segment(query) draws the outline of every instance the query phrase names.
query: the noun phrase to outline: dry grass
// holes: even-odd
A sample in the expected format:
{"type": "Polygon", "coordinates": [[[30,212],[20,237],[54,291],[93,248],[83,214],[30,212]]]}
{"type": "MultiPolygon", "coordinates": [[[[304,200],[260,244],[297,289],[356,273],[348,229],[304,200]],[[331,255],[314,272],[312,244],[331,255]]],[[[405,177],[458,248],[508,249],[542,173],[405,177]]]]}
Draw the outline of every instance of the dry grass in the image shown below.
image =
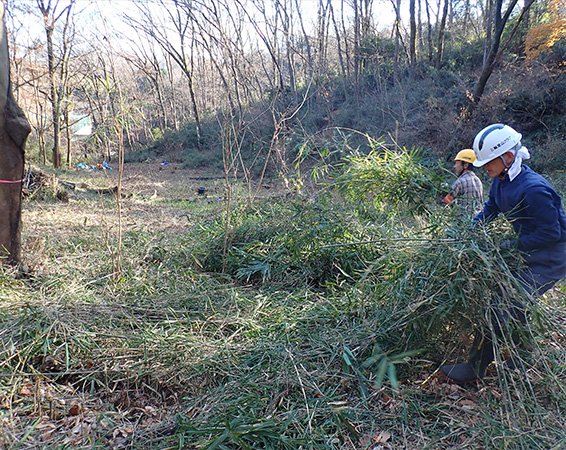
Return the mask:
{"type": "MultiPolygon", "coordinates": [[[[404,316],[405,289],[415,289],[409,282],[383,283],[388,278],[403,277],[401,261],[409,272],[436,273],[459,254],[445,242],[434,248],[439,262],[425,267],[420,258],[433,253],[420,243],[387,242],[388,258],[369,263],[362,279],[314,288],[296,283],[291,288],[283,283],[245,285],[225,275],[201,273],[198,257],[223,209],[221,180],[187,180],[196,173],[143,164],[126,166],[123,204],[124,263],[121,277],[112,276],[117,224],[113,197],[71,191],[67,203],[50,200],[33,200],[25,202],[23,244],[25,259],[33,271],[28,278],[18,278],[4,269],[0,274],[0,448],[266,448],[393,449],[422,448],[553,448],[564,438],[560,414],[566,401],[564,386],[564,287],[554,290],[543,304],[548,310],[532,331],[536,349],[526,375],[507,371],[495,363],[482,383],[464,389],[436,378],[436,366],[458,347],[443,348],[435,361],[426,354],[396,361],[399,388],[393,389],[388,378],[377,384],[378,368],[368,364],[374,343],[399,342],[396,333],[407,319],[421,314],[404,316]],[[194,192],[203,184],[210,193],[205,199],[194,192]]],[[[99,187],[113,186],[115,173],[75,172],[60,174],[60,178],[99,187]]],[[[414,298],[422,306],[438,305],[423,287],[414,298]]],[[[267,231],[282,234],[289,228],[274,225],[267,231]]],[[[242,209],[239,223],[245,225],[246,211],[242,209]]],[[[398,349],[386,356],[394,362],[398,349]]],[[[281,213],[278,220],[285,222],[289,216],[281,213]]],[[[291,229],[294,240],[301,237],[291,229]]]]}

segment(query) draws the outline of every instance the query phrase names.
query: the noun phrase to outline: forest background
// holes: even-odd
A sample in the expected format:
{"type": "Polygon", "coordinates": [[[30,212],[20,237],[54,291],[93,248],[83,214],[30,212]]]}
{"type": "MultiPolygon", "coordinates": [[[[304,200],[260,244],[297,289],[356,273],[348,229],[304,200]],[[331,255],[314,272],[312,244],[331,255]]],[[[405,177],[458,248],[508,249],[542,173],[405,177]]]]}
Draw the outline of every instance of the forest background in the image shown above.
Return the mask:
{"type": "Polygon", "coordinates": [[[376,0],[98,0],[16,0],[7,2],[13,91],[33,127],[26,149],[21,267],[0,269],[0,448],[281,448],[362,449],[561,448],[566,439],[562,419],[566,396],[564,282],[530,305],[530,323],[510,335],[524,339],[530,352],[519,353],[513,341],[497,339],[496,359],[483,381],[462,388],[436,376],[439,365],[464,359],[475,327],[489,328],[490,293],[497,292],[497,302],[512,302],[524,294],[511,275],[520,258],[498,245],[514,233],[504,220],[483,229],[470,229],[459,208],[444,208],[438,201],[449,181],[454,152],[470,146],[476,131],[493,122],[505,122],[522,132],[534,165],[564,194],[565,1],[376,0]],[[511,356],[519,363],[516,371],[502,363],[511,356]]]}
{"type": "Polygon", "coordinates": [[[285,175],[303,143],[318,148],[332,145],[336,129],[351,129],[407,147],[419,147],[435,157],[446,158],[461,147],[469,147],[476,132],[491,122],[504,122],[521,130],[529,147],[544,154],[538,161],[555,168],[561,167],[560,153],[564,137],[563,119],[564,3],[560,1],[444,1],[375,2],[371,0],[313,1],[133,1],[64,1],[12,2],[8,10],[12,57],[12,79],[15,95],[34,127],[28,149],[28,159],[69,167],[92,152],[96,159],[111,159],[123,141],[127,160],[144,160],[150,156],[184,163],[186,167],[218,166],[226,155],[235,174],[262,173],[266,168],[285,175]]]}

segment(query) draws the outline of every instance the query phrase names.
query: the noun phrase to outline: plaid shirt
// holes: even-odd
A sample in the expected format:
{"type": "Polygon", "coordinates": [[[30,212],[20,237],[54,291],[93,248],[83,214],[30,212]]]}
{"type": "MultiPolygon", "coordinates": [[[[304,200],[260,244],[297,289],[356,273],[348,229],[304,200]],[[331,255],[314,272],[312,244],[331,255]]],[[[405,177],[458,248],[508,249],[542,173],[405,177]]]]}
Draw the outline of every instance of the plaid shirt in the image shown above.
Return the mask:
{"type": "Polygon", "coordinates": [[[451,193],[458,203],[465,206],[471,206],[475,209],[481,206],[483,202],[483,186],[481,181],[471,170],[466,170],[453,182],[451,193]]]}

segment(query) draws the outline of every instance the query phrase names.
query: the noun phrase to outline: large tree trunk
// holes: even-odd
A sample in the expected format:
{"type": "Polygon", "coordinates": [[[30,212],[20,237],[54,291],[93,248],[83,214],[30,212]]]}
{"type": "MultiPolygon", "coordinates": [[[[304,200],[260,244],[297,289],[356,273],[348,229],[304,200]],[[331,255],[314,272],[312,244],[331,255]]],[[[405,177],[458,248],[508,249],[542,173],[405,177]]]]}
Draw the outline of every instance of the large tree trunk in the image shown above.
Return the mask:
{"type": "Polygon", "coordinates": [[[21,199],[22,181],[24,172],[24,148],[26,139],[31,129],[29,124],[22,111],[16,103],[11,92],[9,58],[5,22],[5,0],[0,0],[0,15],[2,19],[0,39],[0,173],[0,257],[11,263],[18,263],[20,259],[21,199]]]}

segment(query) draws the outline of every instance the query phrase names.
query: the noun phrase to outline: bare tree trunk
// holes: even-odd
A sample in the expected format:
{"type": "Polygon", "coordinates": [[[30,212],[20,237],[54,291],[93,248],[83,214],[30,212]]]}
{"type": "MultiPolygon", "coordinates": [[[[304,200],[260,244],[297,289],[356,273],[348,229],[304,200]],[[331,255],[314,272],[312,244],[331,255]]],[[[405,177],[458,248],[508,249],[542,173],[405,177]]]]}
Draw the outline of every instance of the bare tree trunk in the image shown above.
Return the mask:
{"type": "Polygon", "coordinates": [[[417,33],[418,51],[418,55],[421,60],[424,53],[424,46],[425,48],[423,34],[422,10],[422,0],[418,0],[417,9],[417,33]]]}
{"type": "Polygon", "coordinates": [[[395,36],[395,51],[394,62],[397,67],[401,59],[401,52],[409,58],[409,51],[403,39],[402,32],[402,20],[400,11],[401,9],[401,0],[390,0],[396,14],[396,18],[393,24],[392,33],[392,37],[395,36]]]}
{"type": "MultiPolygon", "coordinates": [[[[46,36],[48,69],[50,88],[50,101],[52,109],[53,142],[52,153],[52,161],[54,168],[61,167],[60,139],[61,125],[61,103],[65,88],[64,83],[60,77],[60,83],[57,83],[55,54],[53,44],[53,34],[57,21],[66,13],[66,21],[63,34],[64,46],[65,53],[68,49],[66,46],[66,31],[69,23],[70,13],[73,6],[76,0],[72,0],[59,12],[57,12],[58,1],[53,6],[51,0],[36,0],[39,9],[43,16],[44,22],[44,28],[46,36]]],[[[68,54],[62,54],[62,64],[68,58],[68,54]]]]}
{"type": "Polygon", "coordinates": [[[427,33],[428,55],[428,59],[429,63],[432,63],[433,57],[432,31],[432,26],[431,22],[430,9],[429,0],[425,0],[425,4],[427,19],[427,33]]]}
{"type": "Polygon", "coordinates": [[[39,155],[42,164],[46,165],[47,161],[46,150],[45,136],[44,131],[43,129],[38,129],[38,136],[37,134],[38,139],[39,155]]]}
{"type": "Polygon", "coordinates": [[[486,31],[486,36],[484,42],[483,65],[485,66],[488,58],[489,50],[492,44],[492,37],[494,18],[493,10],[494,6],[494,0],[486,0],[485,17],[484,27],[486,31]]]}
{"type": "Polygon", "coordinates": [[[447,19],[449,0],[444,0],[444,5],[440,25],[438,31],[437,51],[436,56],[436,67],[440,68],[442,61],[444,45],[445,33],[446,19],[447,19]]]}
{"type": "Polygon", "coordinates": [[[329,0],[328,4],[330,15],[333,25],[336,37],[337,48],[337,52],[341,71],[342,78],[348,77],[348,72],[344,59],[343,50],[341,44],[341,37],[340,33],[335,16],[331,1],[329,0]]]}
{"type": "Polygon", "coordinates": [[[129,25],[136,30],[140,30],[155,41],[162,49],[179,67],[187,79],[189,95],[191,102],[190,106],[195,124],[197,139],[196,145],[198,150],[202,149],[201,121],[195,88],[194,59],[195,44],[192,23],[193,15],[192,4],[174,1],[174,8],[164,0],[157,1],[168,14],[168,18],[176,33],[176,37],[179,41],[178,45],[171,40],[166,29],[161,29],[154,21],[150,8],[141,2],[136,6],[142,18],[130,17],[126,16],[129,25]],[[187,56],[187,45],[189,52],[187,56]]]}
{"type": "Polygon", "coordinates": [[[175,86],[175,82],[173,68],[172,56],[166,53],[164,56],[166,66],[167,80],[170,91],[168,97],[168,105],[170,109],[173,129],[178,132],[180,128],[179,110],[175,106],[174,98],[175,86]]]}
{"type": "Polygon", "coordinates": [[[72,142],[71,133],[70,112],[67,104],[64,109],[63,118],[65,130],[66,148],[66,164],[69,169],[72,163],[72,142]]]}
{"type": "Polygon", "coordinates": [[[360,32],[361,34],[360,25],[360,17],[358,3],[359,0],[353,0],[354,16],[354,78],[357,94],[359,89],[360,63],[360,32]]]}
{"type": "MultiPolygon", "coordinates": [[[[504,14],[502,15],[503,0],[496,0],[494,15],[494,25],[495,25],[492,43],[485,62],[482,69],[482,72],[474,90],[473,99],[473,105],[476,105],[479,101],[485,89],[487,83],[495,67],[497,58],[500,48],[501,38],[506,25],[512,12],[518,1],[519,0],[510,0],[510,1],[504,14]]],[[[528,0],[525,4],[521,15],[519,19],[520,20],[528,10],[534,1],[535,0],[528,0]]]]}
{"type": "Polygon", "coordinates": [[[409,50],[410,64],[414,67],[416,60],[416,28],[415,5],[415,0],[409,0],[410,22],[410,35],[409,50]]]}
{"type": "Polygon", "coordinates": [[[35,111],[31,112],[37,117],[36,122],[33,126],[33,128],[37,136],[38,142],[38,155],[41,162],[45,165],[47,160],[46,151],[45,133],[46,127],[45,110],[44,105],[46,98],[42,94],[38,80],[34,80],[32,85],[33,89],[33,94],[36,100],[34,107],[35,111]]]}
{"type": "MultiPolygon", "coordinates": [[[[271,76],[270,77],[275,88],[278,92],[282,92],[284,89],[284,78],[282,69],[279,62],[280,58],[278,57],[279,49],[277,42],[277,36],[278,32],[276,24],[270,24],[269,18],[265,6],[262,1],[254,0],[254,4],[259,12],[262,14],[266,27],[271,28],[267,30],[270,34],[268,35],[262,31],[256,19],[246,9],[242,4],[242,6],[258,35],[266,47],[272,63],[271,76]]],[[[241,5],[240,0],[236,1],[241,5]]]]}
{"type": "Polygon", "coordinates": [[[10,75],[9,56],[5,23],[5,0],[0,0],[0,15],[2,19],[2,27],[0,43],[0,112],[0,164],[0,257],[5,258],[9,263],[18,264],[21,260],[21,202],[22,182],[24,174],[24,149],[26,140],[31,128],[25,116],[13,98],[10,81],[10,75]]]}
{"type": "Polygon", "coordinates": [[[318,76],[326,74],[328,70],[327,48],[328,40],[328,19],[327,15],[329,2],[325,5],[323,1],[319,1],[317,9],[317,20],[318,24],[317,29],[318,44],[317,59],[317,67],[316,72],[318,76]]]}
{"type": "Polygon", "coordinates": [[[67,157],[66,159],[67,167],[71,167],[72,153],[72,145],[70,123],[70,109],[71,105],[69,100],[70,98],[71,90],[69,87],[69,65],[72,47],[73,37],[75,36],[69,37],[69,32],[73,32],[70,28],[70,16],[72,4],[66,10],[66,17],[63,28],[62,37],[62,51],[59,72],[59,76],[60,84],[58,97],[60,102],[65,128],[65,135],[67,150],[67,157]]]}
{"type": "Polygon", "coordinates": [[[342,34],[344,37],[344,53],[346,56],[346,67],[349,78],[351,73],[351,68],[350,53],[348,41],[348,36],[344,13],[345,8],[344,7],[345,0],[341,0],[341,16],[342,34]]]}
{"type": "MultiPolygon", "coordinates": [[[[183,69],[187,77],[193,115],[195,122],[195,127],[197,142],[197,149],[202,150],[203,143],[202,141],[201,124],[201,120],[195,90],[195,79],[193,75],[193,70],[189,71],[187,66],[185,65],[183,69]]],[[[194,40],[192,38],[190,48],[190,67],[193,68],[194,66],[194,40]]]]}
{"type": "Polygon", "coordinates": [[[44,15],[46,22],[45,27],[47,43],[47,53],[50,88],[50,98],[52,110],[53,143],[52,150],[52,163],[55,168],[59,168],[61,164],[60,147],[60,110],[59,112],[60,102],[57,93],[55,74],[55,66],[53,48],[53,27],[47,23],[47,16],[44,15]]]}
{"type": "MultiPolygon", "coordinates": [[[[453,133],[453,137],[447,146],[450,151],[455,149],[459,140],[460,131],[463,126],[480,101],[488,81],[496,65],[498,57],[501,51],[500,46],[501,38],[512,12],[518,1],[519,0],[512,0],[508,3],[506,11],[502,14],[503,0],[495,0],[493,15],[494,21],[493,40],[482,69],[482,72],[473,92],[473,96],[466,108],[462,111],[461,116],[462,120],[453,133]]],[[[524,16],[535,0],[527,0],[518,18],[514,28],[511,32],[507,43],[521,23],[524,16]]],[[[490,25],[492,21],[488,21],[490,25]]]]}
{"type": "Polygon", "coordinates": [[[307,76],[310,80],[314,72],[312,51],[309,37],[305,29],[302,15],[299,4],[299,0],[295,0],[295,10],[297,11],[298,17],[302,32],[304,41],[305,48],[307,53],[307,59],[306,63],[307,67],[307,76]]]}
{"type": "Polygon", "coordinates": [[[287,2],[278,0],[275,2],[276,8],[276,14],[278,14],[281,20],[281,26],[285,43],[285,56],[287,68],[287,72],[289,77],[289,84],[292,92],[296,93],[296,80],[294,56],[295,51],[293,47],[292,38],[293,31],[292,26],[292,3],[289,1],[289,10],[287,7],[287,2]]]}

